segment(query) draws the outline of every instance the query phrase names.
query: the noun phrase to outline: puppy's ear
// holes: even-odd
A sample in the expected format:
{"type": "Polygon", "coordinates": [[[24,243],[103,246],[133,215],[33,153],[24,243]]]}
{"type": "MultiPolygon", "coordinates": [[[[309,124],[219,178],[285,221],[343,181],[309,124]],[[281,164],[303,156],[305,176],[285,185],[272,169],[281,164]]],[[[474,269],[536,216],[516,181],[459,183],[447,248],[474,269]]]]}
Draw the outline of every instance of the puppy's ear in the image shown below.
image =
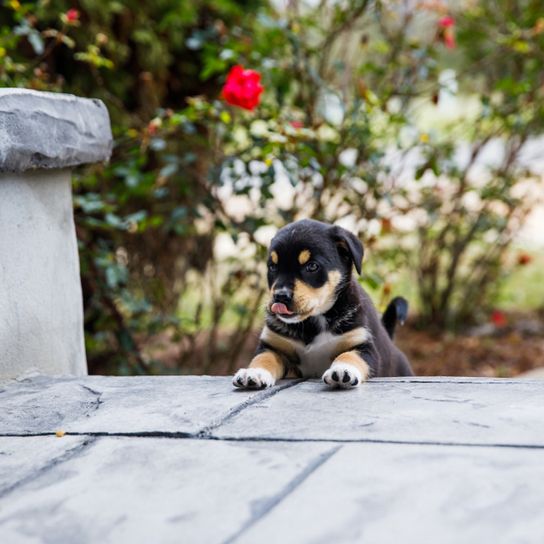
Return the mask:
{"type": "Polygon", "coordinates": [[[354,264],[358,274],[361,274],[364,251],[362,243],[359,240],[354,234],[343,228],[338,226],[333,226],[331,230],[331,235],[338,248],[338,250],[341,256],[347,256],[354,264]]]}

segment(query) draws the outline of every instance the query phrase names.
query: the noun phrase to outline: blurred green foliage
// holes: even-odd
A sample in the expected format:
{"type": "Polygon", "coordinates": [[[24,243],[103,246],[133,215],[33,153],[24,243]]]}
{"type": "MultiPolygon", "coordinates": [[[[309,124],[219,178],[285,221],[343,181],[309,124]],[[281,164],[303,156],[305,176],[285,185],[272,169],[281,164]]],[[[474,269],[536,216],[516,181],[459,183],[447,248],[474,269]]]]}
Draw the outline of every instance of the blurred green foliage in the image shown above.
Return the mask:
{"type": "Polygon", "coordinates": [[[538,1],[464,1],[456,14],[439,1],[416,4],[362,0],[310,3],[295,1],[279,12],[263,0],[165,0],[157,2],[53,1],[5,2],[0,12],[0,85],[59,91],[100,98],[109,106],[116,146],[110,165],[89,167],[76,174],[74,203],[82,270],[87,350],[91,371],[124,373],[207,372],[223,359],[226,371],[235,367],[265,300],[263,264],[269,228],[305,216],[344,224],[358,231],[371,255],[363,280],[381,305],[392,295],[399,269],[410,269],[418,289],[421,324],[455,328],[478,319],[486,311],[505,271],[504,253],[535,200],[526,198],[523,191],[536,176],[522,159],[524,148],[544,127],[543,84],[544,21],[538,1]],[[228,68],[238,63],[260,72],[265,89],[261,106],[252,114],[229,106],[219,98],[228,68]],[[144,348],[153,336],[178,345],[174,362],[166,369],[144,348]],[[447,14],[454,16],[457,48],[446,48],[439,20],[447,14]],[[75,21],[66,16],[69,8],[79,11],[75,21]]]}

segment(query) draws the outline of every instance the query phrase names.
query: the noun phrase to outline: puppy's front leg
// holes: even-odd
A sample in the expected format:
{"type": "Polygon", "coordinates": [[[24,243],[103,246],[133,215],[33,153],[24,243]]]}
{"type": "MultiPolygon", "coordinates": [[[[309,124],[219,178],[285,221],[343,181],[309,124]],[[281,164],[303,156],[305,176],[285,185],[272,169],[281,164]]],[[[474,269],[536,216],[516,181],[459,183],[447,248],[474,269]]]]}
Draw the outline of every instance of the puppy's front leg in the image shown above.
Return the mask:
{"type": "Polygon", "coordinates": [[[241,388],[247,388],[254,389],[273,386],[278,379],[282,378],[285,374],[285,364],[277,353],[267,350],[256,355],[252,360],[248,368],[238,370],[233,379],[234,386],[241,388]]]}
{"type": "Polygon", "coordinates": [[[336,357],[328,370],[324,374],[322,378],[325,383],[331,387],[352,388],[357,386],[368,378],[370,373],[370,369],[368,364],[357,350],[353,350],[342,353],[336,357]]]}

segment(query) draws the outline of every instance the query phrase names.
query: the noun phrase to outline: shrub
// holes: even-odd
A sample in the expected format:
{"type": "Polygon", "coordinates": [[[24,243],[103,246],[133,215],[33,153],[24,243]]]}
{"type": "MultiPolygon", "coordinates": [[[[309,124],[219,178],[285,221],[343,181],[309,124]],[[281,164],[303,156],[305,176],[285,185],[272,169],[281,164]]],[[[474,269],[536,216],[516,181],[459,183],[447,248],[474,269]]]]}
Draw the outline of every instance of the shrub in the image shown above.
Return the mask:
{"type": "Polygon", "coordinates": [[[220,358],[231,371],[256,322],[265,296],[262,265],[270,232],[286,222],[305,216],[343,224],[359,232],[373,256],[362,280],[383,303],[395,290],[399,269],[414,270],[422,323],[452,328],[478,317],[473,308],[485,309],[500,278],[503,254],[534,200],[523,199],[521,190],[534,175],[522,160],[525,147],[542,128],[542,82],[538,67],[544,26],[535,3],[527,2],[523,13],[504,0],[500,10],[485,2],[456,14],[447,12],[440,2],[422,3],[418,10],[407,10],[400,4],[361,0],[346,3],[321,2],[318,9],[294,1],[286,11],[278,14],[266,2],[205,1],[196,2],[118,3],[87,1],[74,7],[62,2],[20,4],[14,1],[2,13],[0,52],[4,59],[0,75],[1,84],[58,90],[104,99],[111,113],[116,145],[111,163],[82,170],[75,181],[75,208],[85,302],[87,350],[92,371],[165,372],[141,347],[150,336],[160,334],[181,344],[175,366],[185,371],[210,371],[220,358]],[[219,95],[228,72],[237,63],[260,73],[265,91],[251,113],[227,104],[219,95]],[[443,115],[458,96],[456,116],[443,115]],[[500,160],[484,160],[490,149],[500,160]],[[220,250],[230,240],[231,252],[220,250]]]}

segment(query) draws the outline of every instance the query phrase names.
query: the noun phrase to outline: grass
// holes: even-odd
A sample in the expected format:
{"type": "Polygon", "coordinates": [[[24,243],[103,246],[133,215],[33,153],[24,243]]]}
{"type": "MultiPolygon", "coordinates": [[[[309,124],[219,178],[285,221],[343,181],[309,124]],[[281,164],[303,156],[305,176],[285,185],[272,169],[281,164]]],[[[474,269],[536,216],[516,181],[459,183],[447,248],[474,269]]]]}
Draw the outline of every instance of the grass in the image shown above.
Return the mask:
{"type": "Polygon", "coordinates": [[[521,253],[529,255],[532,259],[530,263],[524,266],[518,265],[514,269],[503,281],[499,289],[497,300],[497,307],[504,310],[513,311],[513,310],[522,312],[539,310],[544,308],[544,251],[530,251],[514,248],[511,253],[516,257],[521,253]]]}

